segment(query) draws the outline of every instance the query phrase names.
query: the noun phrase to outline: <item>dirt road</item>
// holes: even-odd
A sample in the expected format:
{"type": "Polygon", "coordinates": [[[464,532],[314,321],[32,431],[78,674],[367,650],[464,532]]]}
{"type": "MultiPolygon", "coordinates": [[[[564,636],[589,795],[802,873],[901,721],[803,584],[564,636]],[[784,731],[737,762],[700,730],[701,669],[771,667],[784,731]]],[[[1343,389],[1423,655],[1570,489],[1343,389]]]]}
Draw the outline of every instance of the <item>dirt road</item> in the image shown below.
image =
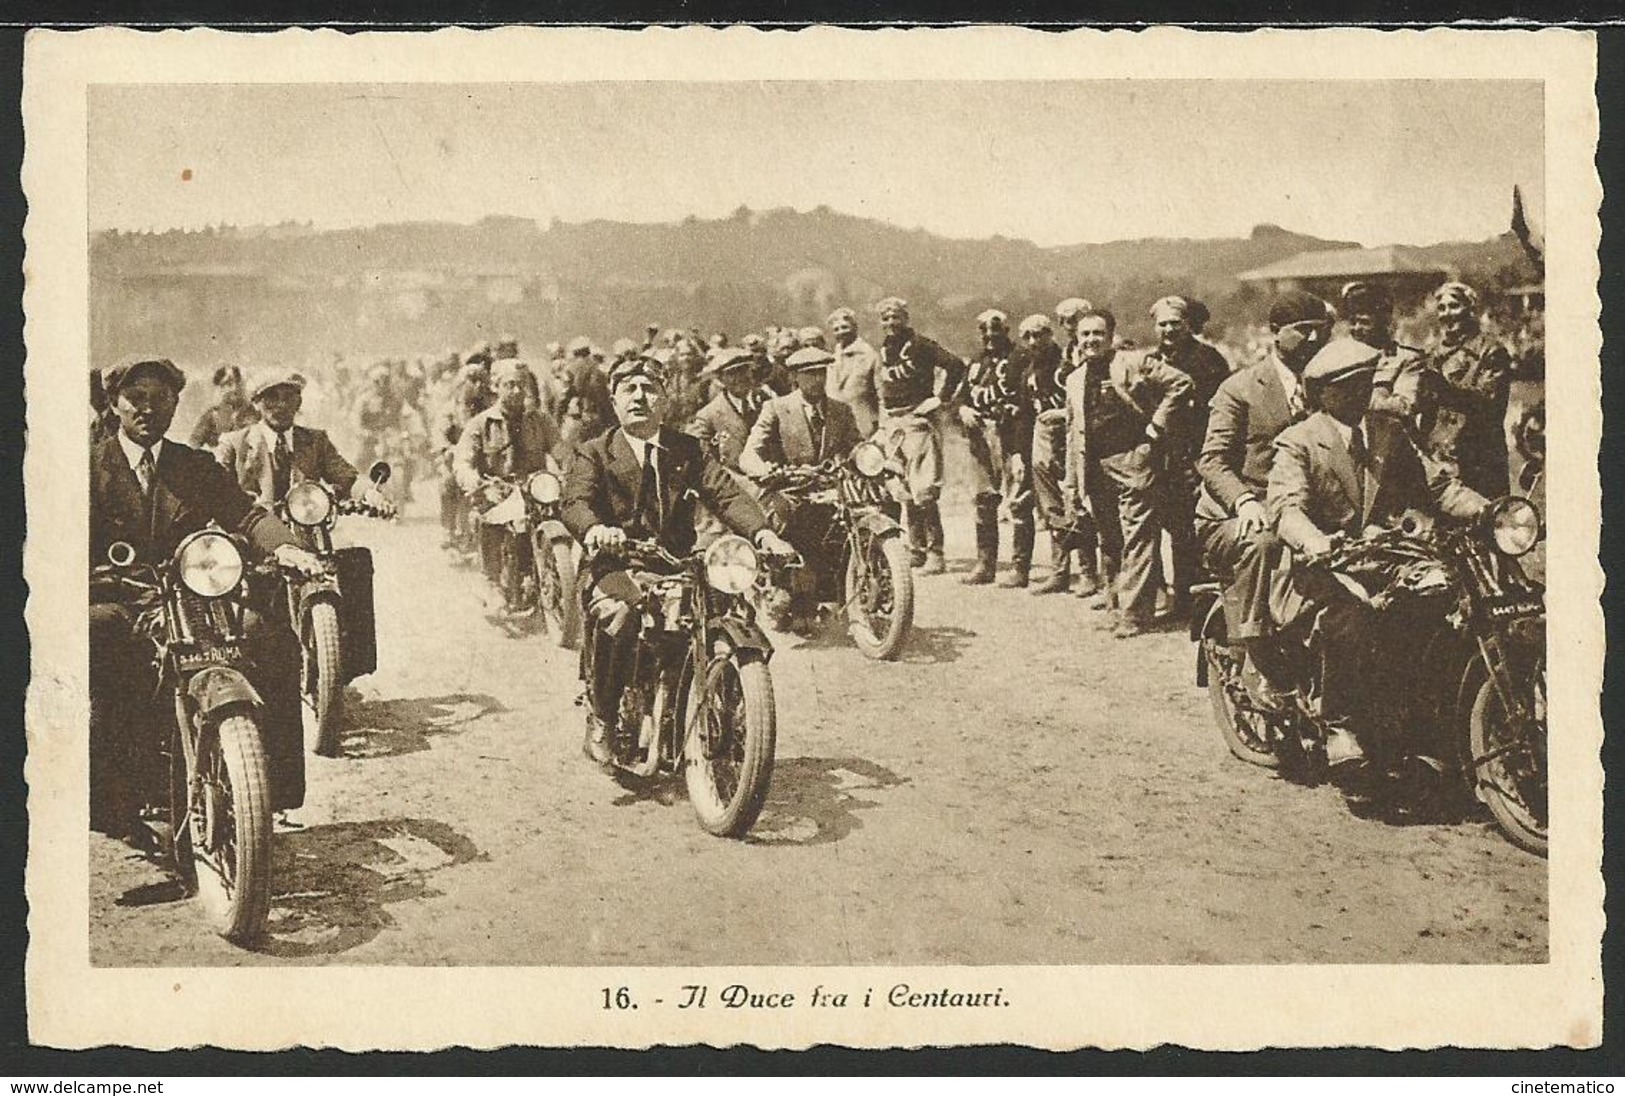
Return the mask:
{"type": "MultiPolygon", "coordinates": [[[[254,951],[215,938],[193,902],[177,901],[162,871],[123,845],[92,835],[91,960],[104,965],[418,964],[423,965],[1401,963],[1544,962],[1547,944],[1546,863],[1505,843],[1484,819],[1408,826],[1354,816],[1333,788],[1304,789],[1228,758],[1211,725],[1205,694],[1191,683],[1192,647],[1179,632],[1116,642],[1079,599],[962,587],[954,574],[918,582],[917,632],[901,664],[868,663],[848,644],[782,645],[772,665],[779,704],[778,762],[767,810],[749,841],[722,841],[700,832],[681,794],[634,796],[583,760],[574,658],[540,637],[510,638],[482,616],[474,574],[451,566],[436,548],[439,530],[427,517],[362,532],[377,557],[381,667],[351,689],[343,759],[310,759],[308,802],[277,835],[270,936],[254,951]]],[[[949,528],[950,551],[970,544],[963,519],[949,528]]]]}

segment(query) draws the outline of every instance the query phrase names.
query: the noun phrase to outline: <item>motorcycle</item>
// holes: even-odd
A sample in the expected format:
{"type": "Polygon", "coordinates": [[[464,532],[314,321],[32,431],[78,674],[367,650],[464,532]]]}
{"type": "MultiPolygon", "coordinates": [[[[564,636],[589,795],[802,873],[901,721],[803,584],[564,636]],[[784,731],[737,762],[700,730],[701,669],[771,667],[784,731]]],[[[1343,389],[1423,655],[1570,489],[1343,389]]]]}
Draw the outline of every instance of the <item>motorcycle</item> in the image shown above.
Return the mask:
{"type": "Polygon", "coordinates": [[[500,584],[509,612],[519,615],[533,614],[549,630],[560,648],[576,649],[581,641],[581,618],[574,539],[561,520],[562,483],[556,472],[544,470],[529,474],[520,484],[489,477],[484,482],[488,489],[507,494],[479,517],[480,523],[504,528],[500,584]],[[520,549],[520,543],[529,543],[529,561],[520,549]]]}
{"type": "MultiPolygon", "coordinates": [[[[365,546],[334,548],[332,530],[340,514],[356,514],[379,518],[394,518],[395,508],[356,499],[338,499],[329,487],[312,479],[293,484],[277,506],[277,513],[300,537],[301,545],[328,563],[326,574],[289,580],[284,590],[287,619],[301,643],[301,704],[306,748],[320,756],[338,755],[343,716],[343,687],[350,681],[376,670],[377,655],[372,556],[365,546]]],[[[379,489],[389,481],[392,466],[378,461],[369,470],[369,480],[379,489]]]]}
{"type": "MultiPolygon", "coordinates": [[[[758,626],[748,597],[759,571],[757,553],[745,539],[730,534],[685,557],[674,556],[653,541],[629,540],[616,555],[632,574],[623,591],[634,608],[625,626],[637,628],[635,645],[625,673],[617,717],[607,736],[611,763],[620,776],[645,779],[682,773],[692,807],[703,829],[717,836],[742,837],[755,824],[766,797],[774,764],[776,714],[769,662],[774,649],[758,626]]],[[[581,679],[590,691],[595,680],[594,664],[604,637],[582,644],[581,679]]]]}
{"type": "MultiPolygon", "coordinates": [[[[1544,856],[1547,846],[1546,678],[1544,587],[1526,574],[1519,561],[1543,539],[1539,511],[1525,499],[1510,495],[1492,504],[1477,524],[1447,529],[1421,514],[1407,514],[1395,528],[1335,543],[1332,553],[1309,566],[1375,610],[1384,635],[1407,637],[1379,652],[1385,689],[1373,698],[1371,759],[1377,770],[1397,780],[1409,762],[1458,777],[1461,789],[1484,804],[1505,836],[1521,848],[1544,856]]],[[[1195,680],[1209,691],[1216,723],[1232,756],[1316,784],[1326,771],[1324,724],[1319,723],[1317,628],[1308,644],[1255,642],[1252,658],[1228,642],[1218,584],[1197,586],[1190,633],[1199,646],[1195,680]]]]}
{"type": "Polygon", "coordinates": [[[757,483],[761,490],[787,496],[799,504],[802,513],[816,516],[807,526],[809,535],[822,535],[820,550],[812,554],[825,563],[821,568],[766,567],[759,581],[759,601],[766,601],[777,588],[799,599],[812,598],[822,611],[844,611],[853,641],[863,655],[876,660],[896,659],[912,628],[914,596],[909,546],[898,518],[902,488],[900,467],[886,459],[879,445],[864,441],[847,458],[834,458],[815,466],[799,466],[775,470],[757,483]]]}
{"type": "MultiPolygon", "coordinates": [[[[121,541],[109,546],[106,563],[92,569],[91,583],[138,610],[137,629],[154,643],[162,691],[171,694],[173,712],[158,750],[165,772],[144,772],[142,800],[165,815],[159,836],[186,893],[200,897],[220,935],[244,945],[262,933],[270,906],[272,811],[278,807],[261,697],[252,680],[244,648],[248,569],[238,540],[212,525],[185,537],[165,566],[138,561],[133,546],[121,541]]],[[[274,563],[260,570],[276,575],[274,563]]]]}

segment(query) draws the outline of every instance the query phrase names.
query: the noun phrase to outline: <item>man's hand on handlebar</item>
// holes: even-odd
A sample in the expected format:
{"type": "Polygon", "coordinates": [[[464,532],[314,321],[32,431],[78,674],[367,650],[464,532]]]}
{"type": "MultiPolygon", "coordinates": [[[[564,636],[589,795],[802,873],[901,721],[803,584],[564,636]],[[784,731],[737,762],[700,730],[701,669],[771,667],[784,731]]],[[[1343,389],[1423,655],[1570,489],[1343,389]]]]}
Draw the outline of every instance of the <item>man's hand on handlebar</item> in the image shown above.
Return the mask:
{"type": "Polygon", "coordinates": [[[328,573],[328,565],[320,557],[296,545],[288,544],[277,547],[273,554],[274,561],[281,568],[292,572],[301,577],[312,578],[319,577],[328,573]]]}
{"type": "Polygon", "coordinates": [[[584,538],[584,547],[589,554],[619,553],[623,550],[627,539],[625,531],[619,527],[597,525],[588,530],[584,538]]]}

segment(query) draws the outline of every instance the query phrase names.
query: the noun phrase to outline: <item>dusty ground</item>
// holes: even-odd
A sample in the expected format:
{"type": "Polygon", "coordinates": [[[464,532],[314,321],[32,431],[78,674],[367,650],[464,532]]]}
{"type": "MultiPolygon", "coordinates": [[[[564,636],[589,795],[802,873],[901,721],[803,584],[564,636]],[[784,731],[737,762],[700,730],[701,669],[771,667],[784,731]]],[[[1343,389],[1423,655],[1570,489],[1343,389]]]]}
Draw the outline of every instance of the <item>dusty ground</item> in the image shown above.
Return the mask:
{"type": "MultiPolygon", "coordinates": [[[[1484,818],[1408,826],[1354,816],[1333,788],[1304,789],[1228,758],[1212,725],[1205,695],[1192,684],[1192,647],[1179,632],[1114,642],[1080,600],[962,587],[952,575],[918,583],[917,631],[903,663],[871,664],[848,645],[782,646],[772,665],[779,704],[778,761],[767,811],[748,842],[705,836],[677,788],[664,797],[631,795],[582,760],[574,658],[540,637],[510,638],[482,617],[472,574],[452,567],[437,550],[438,528],[424,518],[363,533],[376,548],[382,667],[352,688],[343,759],[310,759],[309,801],[278,834],[270,934],[257,951],[241,950],[212,935],[195,903],[174,900],[161,870],[119,843],[92,836],[91,959],[103,965],[312,964],[1081,964],[1361,962],[1544,962],[1547,944],[1547,866],[1503,841],[1484,818]]],[[[950,522],[950,550],[968,548],[968,528],[950,522]]]]}

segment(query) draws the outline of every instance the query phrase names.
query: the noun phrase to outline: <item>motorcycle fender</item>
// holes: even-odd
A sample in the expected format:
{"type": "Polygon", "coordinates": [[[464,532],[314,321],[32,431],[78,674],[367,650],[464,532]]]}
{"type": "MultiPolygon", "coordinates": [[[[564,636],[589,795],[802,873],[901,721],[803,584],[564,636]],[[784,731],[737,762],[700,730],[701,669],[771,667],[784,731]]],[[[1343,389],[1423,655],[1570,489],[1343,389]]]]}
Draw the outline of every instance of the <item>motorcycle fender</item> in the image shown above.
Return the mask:
{"type": "Polygon", "coordinates": [[[723,617],[712,622],[712,629],[724,634],[728,643],[743,661],[766,661],[771,657],[773,649],[770,641],[758,625],[731,617],[723,617]]]}
{"type": "Polygon", "coordinates": [[[187,684],[187,694],[199,714],[206,717],[230,705],[247,704],[258,708],[264,705],[261,697],[242,672],[230,667],[218,666],[205,668],[193,674],[187,684]]]}
{"type": "Polygon", "coordinates": [[[901,525],[884,512],[877,509],[867,509],[858,512],[854,517],[854,525],[876,537],[902,533],[901,525]]]}
{"type": "Polygon", "coordinates": [[[299,610],[300,632],[302,634],[312,606],[320,602],[327,602],[337,606],[341,600],[336,577],[307,583],[299,590],[299,610]]]}
{"type": "Polygon", "coordinates": [[[543,536],[549,542],[565,541],[570,542],[574,540],[566,526],[562,522],[555,519],[543,519],[540,524],[540,530],[543,536]]]}

